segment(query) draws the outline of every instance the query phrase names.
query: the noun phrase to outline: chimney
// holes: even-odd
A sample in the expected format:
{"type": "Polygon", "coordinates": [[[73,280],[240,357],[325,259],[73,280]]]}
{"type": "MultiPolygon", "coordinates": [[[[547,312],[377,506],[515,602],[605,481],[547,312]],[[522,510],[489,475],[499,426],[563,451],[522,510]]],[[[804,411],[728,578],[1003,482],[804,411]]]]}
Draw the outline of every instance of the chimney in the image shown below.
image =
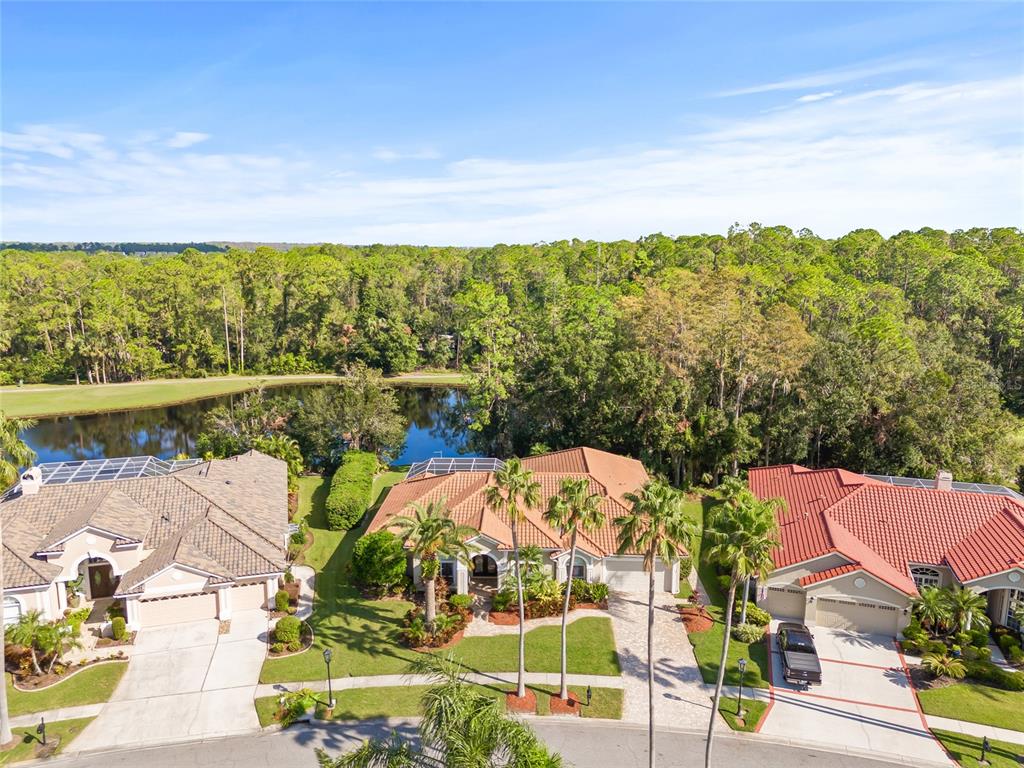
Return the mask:
{"type": "Polygon", "coordinates": [[[946,470],[939,470],[936,475],[935,484],[935,489],[940,490],[948,491],[952,490],[953,478],[952,473],[946,470]]]}
{"type": "Polygon", "coordinates": [[[42,475],[41,470],[37,465],[26,470],[21,476],[20,486],[22,495],[24,496],[37,494],[42,486],[42,475]]]}

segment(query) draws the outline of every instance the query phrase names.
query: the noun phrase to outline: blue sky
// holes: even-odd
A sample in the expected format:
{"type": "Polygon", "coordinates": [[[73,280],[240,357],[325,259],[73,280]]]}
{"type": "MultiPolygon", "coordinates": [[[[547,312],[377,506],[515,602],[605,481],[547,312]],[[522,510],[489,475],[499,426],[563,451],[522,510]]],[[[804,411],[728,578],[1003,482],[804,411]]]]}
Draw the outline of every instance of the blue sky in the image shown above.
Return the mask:
{"type": "Polygon", "coordinates": [[[1024,213],[1024,5],[1014,3],[418,4],[263,3],[4,3],[2,7],[2,238],[54,240],[242,240],[475,244],[724,231],[732,222],[782,224],[831,236],[862,226],[890,233],[906,228],[1022,225],[1024,213]]]}

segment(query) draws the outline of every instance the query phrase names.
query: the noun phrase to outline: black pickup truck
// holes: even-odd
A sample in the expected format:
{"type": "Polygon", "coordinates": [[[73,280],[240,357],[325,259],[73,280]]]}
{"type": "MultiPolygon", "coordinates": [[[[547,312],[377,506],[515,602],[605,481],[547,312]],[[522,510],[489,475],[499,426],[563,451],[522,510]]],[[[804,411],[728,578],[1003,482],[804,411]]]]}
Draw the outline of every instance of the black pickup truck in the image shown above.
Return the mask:
{"type": "Polygon", "coordinates": [[[816,685],[822,683],[822,672],[812,635],[806,626],[795,623],[785,622],[778,625],[777,634],[781,653],[784,679],[790,683],[800,685],[816,685]]]}

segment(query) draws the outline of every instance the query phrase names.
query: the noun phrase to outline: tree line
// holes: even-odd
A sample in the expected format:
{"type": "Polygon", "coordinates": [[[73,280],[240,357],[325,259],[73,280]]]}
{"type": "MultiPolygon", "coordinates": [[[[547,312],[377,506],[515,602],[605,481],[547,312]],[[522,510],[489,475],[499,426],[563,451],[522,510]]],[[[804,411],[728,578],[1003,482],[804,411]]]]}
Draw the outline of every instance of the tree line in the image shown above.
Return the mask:
{"type": "Polygon", "coordinates": [[[358,362],[389,374],[421,367],[463,369],[472,375],[464,414],[478,451],[506,456],[583,444],[636,455],[680,483],[714,481],[752,463],[794,462],[925,477],[944,467],[961,479],[1012,482],[1024,459],[1024,237],[1019,229],[923,230],[888,237],[862,229],[834,239],[753,224],[720,235],[662,236],[606,243],[578,240],[481,248],[319,245],[280,251],[269,248],[147,257],[4,250],[0,294],[0,380],[11,381],[122,381],[161,376],[341,371],[358,362]]]}

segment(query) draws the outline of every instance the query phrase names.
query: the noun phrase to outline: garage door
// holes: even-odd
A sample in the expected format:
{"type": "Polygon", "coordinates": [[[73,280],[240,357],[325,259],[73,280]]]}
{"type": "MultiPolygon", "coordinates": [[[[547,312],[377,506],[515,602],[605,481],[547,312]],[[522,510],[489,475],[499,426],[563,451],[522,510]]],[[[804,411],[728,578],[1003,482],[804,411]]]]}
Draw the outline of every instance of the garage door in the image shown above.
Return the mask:
{"type": "Polygon", "coordinates": [[[217,614],[217,605],[215,593],[202,593],[195,595],[148,600],[140,600],[139,609],[140,613],[139,620],[143,627],[156,626],[215,618],[217,614]]]}
{"type": "Polygon", "coordinates": [[[766,603],[763,607],[770,613],[773,618],[784,618],[797,619],[802,623],[805,616],[806,595],[802,590],[790,587],[775,586],[768,588],[768,594],[766,603]]]}
{"type": "Polygon", "coordinates": [[[828,598],[818,598],[817,604],[816,622],[818,626],[876,634],[895,635],[898,615],[898,608],[866,602],[828,598]]]}
{"type": "Polygon", "coordinates": [[[232,587],[230,588],[231,594],[231,605],[233,611],[263,608],[265,604],[265,588],[263,583],[257,583],[232,587]]]}
{"type": "MultiPolygon", "coordinates": [[[[611,589],[623,591],[640,592],[646,592],[649,587],[649,574],[643,570],[643,562],[641,557],[610,557],[605,559],[605,581],[611,589]]],[[[655,583],[658,590],[665,591],[672,591],[672,569],[665,568],[664,564],[659,562],[657,567],[655,583]]]]}

